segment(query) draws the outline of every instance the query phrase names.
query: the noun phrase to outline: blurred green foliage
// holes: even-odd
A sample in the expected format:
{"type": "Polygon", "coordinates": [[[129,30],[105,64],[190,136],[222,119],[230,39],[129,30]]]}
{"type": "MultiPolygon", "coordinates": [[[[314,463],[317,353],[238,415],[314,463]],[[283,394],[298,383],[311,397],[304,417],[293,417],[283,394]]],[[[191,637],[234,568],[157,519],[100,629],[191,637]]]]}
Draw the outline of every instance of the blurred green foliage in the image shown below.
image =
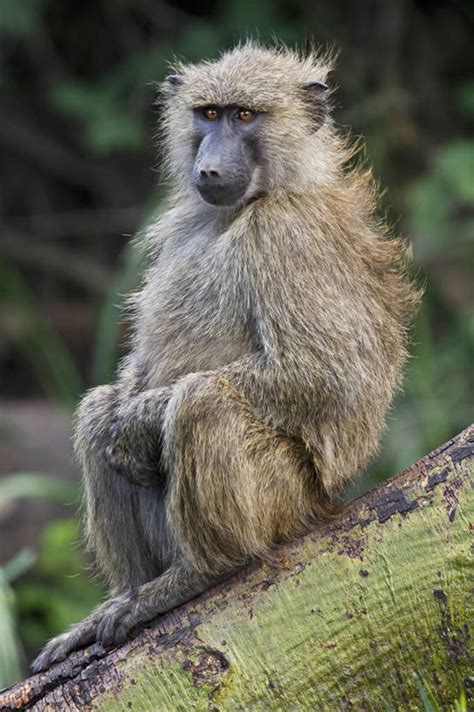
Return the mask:
{"type": "Polygon", "coordinates": [[[30,287],[14,266],[3,263],[0,258],[0,298],[10,318],[5,318],[3,326],[8,337],[18,345],[32,365],[47,395],[69,407],[73,407],[83,389],[79,375],[66,346],[55,331],[30,287]]]}
{"type": "MultiPolygon", "coordinates": [[[[436,699],[436,696],[428,685],[423,679],[416,675],[416,679],[419,693],[419,700],[423,706],[419,708],[425,712],[442,712],[443,709],[436,699]]],[[[454,712],[468,712],[467,699],[463,690],[449,708],[454,712]]],[[[400,706],[396,710],[383,700],[382,702],[385,712],[404,712],[400,706]]]]}
{"type": "MultiPolygon", "coordinates": [[[[53,521],[43,530],[36,552],[26,548],[21,549],[13,558],[0,568],[0,689],[20,679],[25,661],[45,642],[45,638],[63,631],[70,623],[85,616],[95,604],[104,591],[85,574],[84,557],[78,544],[80,535],[77,520],[70,518],[53,521]]],[[[0,480],[0,510],[12,499],[37,497],[70,504],[78,499],[78,492],[75,486],[58,478],[37,473],[15,473],[0,480]]]]}
{"type": "Polygon", "coordinates": [[[49,475],[44,475],[36,473],[24,472],[19,472],[3,477],[0,481],[0,507],[6,502],[11,499],[32,498],[44,497],[50,500],[62,503],[72,503],[76,501],[78,497],[77,488],[70,483],[49,475]]]}
{"type": "Polygon", "coordinates": [[[163,40],[158,47],[152,45],[138,50],[117,64],[112,70],[90,82],[70,77],[53,88],[50,99],[55,108],[75,118],[81,127],[85,144],[94,152],[106,153],[116,150],[134,150],[145,145],[147,136],[143,113],[143,103],[148,83],[163,79],[167,64],[173,56],[184,57],[188,60],[196,60],[216,54],[221,46],[255,34],[255,28],[261,28],[258,34],[262,40],[269,40],[273,35],[286,42],[296,42],[300,36],[300,27],[280,15],[276,4],[266,0],[256,3],[249,0],[222,4],[213,23],[203,22],[183,30],[174,42],[163,40]]]}
{"type": "Polygon", "coordinates": [[[0,689],[20,679],[22,670],[22,646],[16,624],[18,613],[15,603],[15,596],[12,585],[17,578],[30,568],[35,559],[34,552],[23,548],[16,554],[14,558],[5,565],[0,567],[0,689]]]}
{"type": "Polygon", "coordinates": [[[30,35],[37,31],[39,23],[41,19],[41,14],[45,7],[47,0],[24,0],[20,4],[14,0],[3,0],[0,15],[0,35],[15,36],[30,35]]]}
{"type": "MultiPolygon", "coordinates": [[[[474,352],[474,326],[471,307],[474,211],[474,141],[467,135],[474,118],[474,84],[465,71],[466,22],[469,5],[461,0],[449,10],[443,3],[379,3],[322,2],[313,7],[295,0],[208,2],[198,6],[138,0],[102,0],[90,6],[55,0],[1,0],[0,37],[4,48],[0,79],[7,115],[25,99],[23,115],[11,114],[23,128],[22,134],[10,133],[29,158],[24,172],[13,178],[18,161],[11,161],[3,178],[6,205],[14,215],[27,204],[32,214],[52,205],[57,212],[80,207],[112,212],[129,195],[142,205],[145,225],[164,198],[161,184],[144,195],[133,179],[135,162],[143,174],[153,162],[150,143],[155,119],[150,112],[156,82],[163,78],[173,57],[195,60],[210,56],[248,36],[303,45],[313,37],[342,47],[341,61],[333,82],[341,86],[335,120],[367,138],[367,155],[383,185],[389,186],[382,208],[413,243],[418,280],[426,284],[426,293],[413,337],[413,346],[404,389],[391,412],[378,458],[354,490],[358,493],[408,465],[464,427],[471,419],[472,367],[474,352]],[[32,182],[40,164],[39,183],[32,182]]],[[[34,254],[9,253],[0,240],[0,299],[6,315],[2,324],[7,342],[29,366],[43,394],[71,409],[85,386],[110,381],[121,353],[121,308],[126,294],[140,282],[141,254],[116,233],[107,242],[100,227],[89,236],[85,228],[73,233],[76,244],[111,271],[110,288],[104,284],[103,295],[92,290],[85,269],[80,300],[94,307],[95,323],[88,342],[87,365],[58,328],[49,308],[53,302],[79,297],[63,274],[47,272],[52,266],[32,262],[34,254]]],[[[0,572],[0,664],[5,666],[4,682],[19,678],[24,648],[31,653],[47,639],[87,613],[103,592],[89,581],[80,552],[76,526],[71,519],[51,523],[43,533],[35,564],[23,554],[0,572]]],[[[61,490],[22,475],[15,496],[37,496],[41,489],[61,498],[61,490]]],[[[65,250],[49,236],[48,228],[38,237],[64,261],[65,250]]],[[[427,710],[436,708],[425,690],[427,710]]],[[[4,497],[12,482],[4,481],[4,497]]]]}
{"type": "Polygon", "coordinates": [[[433,156],[429,173],[421,178],[414,184],[410,198],[410,221],[413,235],[426,237],[416,241],[417,255],[418,259],[425,259],[438,251],[462,251],[467,252],[468,238],[473,236],[474,226],[474,218],[466,219],[466,212],[474,209],[474,140],[465,139],[452,141],[438,149],[433,156]],[[452,240],[447,244],[445,235],[452,235],[452,240]]]}
{"type": "Polygon", "coordinates": [[[50,522],[43,532],[39,544],[36,563],[29,575],[20,581],[15,588],[16,602],[19,624],[18,628],[21,640],[28,650],[35,651],[45,642],[45,631],[48,637],[61,633],[73,622],[78,621],[89,613],[103,593],[103,589],[86,574],[84,558],[80,546],[80,534],[77,521],[71,518],[50,522]]]}

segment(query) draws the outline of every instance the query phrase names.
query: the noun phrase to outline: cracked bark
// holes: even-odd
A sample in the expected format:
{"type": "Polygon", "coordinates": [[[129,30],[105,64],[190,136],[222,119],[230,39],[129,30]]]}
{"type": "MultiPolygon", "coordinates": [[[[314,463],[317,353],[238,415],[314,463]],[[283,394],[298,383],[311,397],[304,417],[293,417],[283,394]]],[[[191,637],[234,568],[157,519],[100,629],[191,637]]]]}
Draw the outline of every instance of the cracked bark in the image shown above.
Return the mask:
{"type": "Polygon", "coordinates": [[[461,690],[472,700],[474,689],[472,674],[472,559],[469,554],[469,532],[473,527],[473,495],[474,425],[406,470],[346,506],[336,520],[279,549],[271,562],[251,565],[226,582],[164,616],[127,644],[106,653],[99,644],[73,654],[64,662],[4,691],[0,696],[0,710],[161,710],[343,710],[422,709],[417,680],[430,687],[442,709],[452,709],[461,690]]]}

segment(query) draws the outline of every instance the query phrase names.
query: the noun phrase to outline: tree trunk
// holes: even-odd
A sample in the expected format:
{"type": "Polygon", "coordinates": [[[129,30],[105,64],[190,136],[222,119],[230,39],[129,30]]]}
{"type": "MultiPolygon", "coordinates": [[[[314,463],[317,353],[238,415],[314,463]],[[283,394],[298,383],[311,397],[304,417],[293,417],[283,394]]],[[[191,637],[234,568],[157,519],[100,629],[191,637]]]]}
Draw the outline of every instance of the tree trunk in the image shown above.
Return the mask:
{"type": "Polygon", "coordinates": [[[442,710],[451,710],[461,695],[472,696],[474,682],[469,648],[473,638],[468,627],[473,620],[472,563],[469,552],[469,513],[472,521],[473,489],[469,481],[474,452],[474,427],[470,428],[391,480],[349,503],[334,521],[277,550],[272,561],[249,566],[233,578],[159,619],[157,623],[123,646],[106,654],[98,644],[71,655],[65,662],[5,691],[0,697],[1,710],[56,710],[151,711],[228,710],[258,711],[423,710],[422,696],[432,693],[442,710]]]}

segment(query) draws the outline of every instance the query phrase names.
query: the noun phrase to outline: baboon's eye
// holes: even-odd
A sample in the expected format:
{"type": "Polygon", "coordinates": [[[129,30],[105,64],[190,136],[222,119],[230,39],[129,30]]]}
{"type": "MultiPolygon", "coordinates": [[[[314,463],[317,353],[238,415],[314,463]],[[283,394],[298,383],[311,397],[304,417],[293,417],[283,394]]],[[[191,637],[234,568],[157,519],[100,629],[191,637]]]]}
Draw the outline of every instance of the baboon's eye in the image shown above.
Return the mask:
{"type": "Polygon", "coordinates": [[[203,114],[205,118],[211,121],[215,121],[219,118],[219,114],[218,110],[212,107],[205,107],[202,111],[203,114]]]}
{"type": "Polygon", "coordinates": [[[246,109],[240,109],[237,114],[238,118],[242,121],[247,122],[251,121],[254,117],[254,113],[250,110],[246,109]]]}

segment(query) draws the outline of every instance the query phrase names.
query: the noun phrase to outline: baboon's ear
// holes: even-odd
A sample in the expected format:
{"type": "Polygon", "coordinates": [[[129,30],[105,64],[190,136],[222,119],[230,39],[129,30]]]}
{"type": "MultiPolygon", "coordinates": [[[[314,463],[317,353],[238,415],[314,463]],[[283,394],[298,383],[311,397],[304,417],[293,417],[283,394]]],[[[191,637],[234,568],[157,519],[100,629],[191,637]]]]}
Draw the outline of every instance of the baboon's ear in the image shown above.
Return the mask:
{"type": "Polygon", "coordinates": [[[329,91],[329,87],[324,81],[314,80],[303,83],[302,88],[305,95],[309,110],[311,114],[313,126],[315,131],[319,129],[324,122],[329,110],[327,99],[329,91]]]}
{"type": "Polygon", "coordinates": [[[308,90],[315,91],[321,94],[328,91],[329,87],[325,82],[317,80],[314,80],[303,83],[303,89],[308,90]]]}
{"type": "Polygon", "coordinates": [[[165,107],[174,97],[179,87],[184,82],[184,78],[181,75],[174,74],[166,76],[162,83],[158,85],[158,93],[156,103],[159,106],[165,107]]]}
{"type": "Polygon", "coordinates": [[[182,84],[184,80],[182,76],[181,75],[171,74],[173,75],[168,75],[165,79],[166,82],[173,86],[178,86],[182,84]]]}

